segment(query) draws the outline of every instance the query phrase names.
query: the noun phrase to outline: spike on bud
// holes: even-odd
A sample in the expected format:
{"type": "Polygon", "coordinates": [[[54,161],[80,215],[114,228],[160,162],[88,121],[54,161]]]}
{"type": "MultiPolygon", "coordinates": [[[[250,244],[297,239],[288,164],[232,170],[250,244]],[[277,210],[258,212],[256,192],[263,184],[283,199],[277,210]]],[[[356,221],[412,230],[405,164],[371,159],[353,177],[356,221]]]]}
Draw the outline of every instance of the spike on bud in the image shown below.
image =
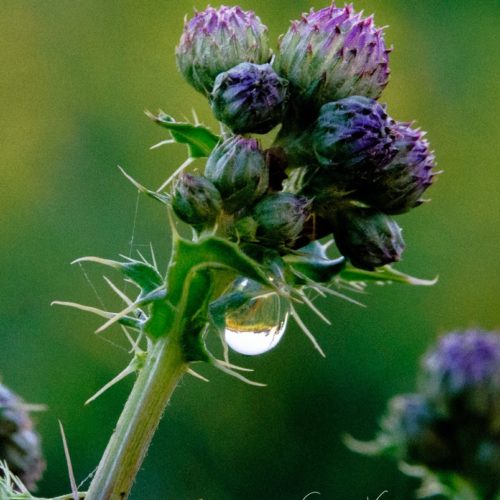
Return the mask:
{"type": "Polygon", "coordinates": [[[401,234],[401,230],[396,222],[381,212],[353,205],[344,207],[336,211],[332,219],[333,231],[335,242],[341,253],[350,260],[353,265],[362,269],[369,270],[399,261],[405,245],[401,234]]]}
{"type": "Polygon", "coordinates": [[[259,142],[255,139],[249,139],[239,136],[233,136],[220,144],[213,150],[206,164],[205,175],[218,189],[222,197],[224,210],[230,213],[235,212],[251,205],[265,194],[268,188],[269,182],[269,174],[264,152],[260,149],[259,142]]]}
{"type": "Polygon", "coordinates": [[[243,62],[262,64],[268,61],[271,55],[267,37],[267,28],[253,12],[242,10],[238,7],[230,7],[222,6],[217,9],[210,7],[201,12],[197,12],[193,18],[186,22],[179,44],[176,49],[177,66],[184,77],[196,90],[208,96],[212,90],[217,75],[243,62]]]}
{"type": "Polygon", "coordinates": [[[383,38],[373,25],[372,18],[363,19],[360,13],[353,12],[352,6],[337,8],[332,5],[317,11],[312,10],[309,14],[303,16],[300,23],[295,23],[283,37],[281,41],[275,65],[277,72],[289,80],[294,93],[317,108],[326,103],[353,95],[361,95],[377,99],[388,82],[389,75],[388,64],[388,56],[383,38]],[[355,49],[356,55],[348,60],[342,55],[351,49],[355,49]]]}
{"type": "Polygon", "coordinates": [[[180,219],[194,227],[198,230],[202,230],[213,226],[221,210],[222,203],[220,193],[210,180],[203,176],[188,174],[182,174],[177,180],[174,186],[174,190],[172,200],[172,206],[174,211],[180,219]]]}
{"type": "Polygon", "coordinates": [[[211,105],[213,113],[218,120],[224,123],[235,133],[267,133],[281,121],[284,114],[288,96],[287,92],[288,82],[277,75],[269,64],[258,65],[251,63],[242,63],[228,71],[218,75],[211,96],[211,105]]]}

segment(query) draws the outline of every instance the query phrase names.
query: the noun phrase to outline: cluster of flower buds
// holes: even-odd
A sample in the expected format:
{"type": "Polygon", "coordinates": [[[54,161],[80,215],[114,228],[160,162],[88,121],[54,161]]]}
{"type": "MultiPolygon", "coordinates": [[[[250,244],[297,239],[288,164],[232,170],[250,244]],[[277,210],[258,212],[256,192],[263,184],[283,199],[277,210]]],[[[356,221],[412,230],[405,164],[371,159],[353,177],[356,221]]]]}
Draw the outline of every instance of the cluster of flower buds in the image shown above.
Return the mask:
{"type": "Polygon", "coordinates": [[[28,489],[34,489],[38,480],[40,479],[45,466],[41,451],[39,435],[32,429],[32,422],[26,410],[23,401],[3,385],[0,384],[0,460],[6,461],[10,471],[20,478],[28,489]]]}
{"type": "Polygon", "coordinates": [[[209,156],[204,177],[182,177],[177,183],[173,199],[177,214],[185,221],[198,228],[223,227],[226,235],[281,249],[292,249],[329,234],[333,235],[340,252],[357,267],[369,270],[400,260],[404,246],[400,228],[390,216],[406,212],[422,203],[422,195],[433,180],[434,157],[422,132],[408,123],[396,121],[387,114],[386,107],[376,101],[387,84],[389,76],[388,57],[391,50],[386,47],[381,29],[375,28],[372,17],[364,17],[350,6],[339,8],[333,5],[302,15],[280,39],[277,53],[272,57],[267,38],[267,29],[255,14],[236,7],[208,8],[187,21],[177,51],[177,63],[182,74],[193,87],[207,96],[215,117],[227,127],[228,133],[209,156]],[[281,129],[271,149],[263,152],[258,141],[247,134],[264,134],[281,123],[281,129]],[[215,188],[218,192],[210,204],[206,197],[215,188]],[[181,201],[187,196],[201,199],[181,201]]]}
{"type": "Polygon", "coordinates": [[[419,393],[397,396],[389,402],[388,411],[382,422],[382,430],[370,451],[390,455],[411,464],[424,466],[436,474],[457,474],[473,485],[480,494],[480,498],[495,498],[500,492],[500,332],[487,332],[475,330],[469,330],[464,332],[455,332],[443,336],[434,348],[423,357],[419,377],[419,393]]]}

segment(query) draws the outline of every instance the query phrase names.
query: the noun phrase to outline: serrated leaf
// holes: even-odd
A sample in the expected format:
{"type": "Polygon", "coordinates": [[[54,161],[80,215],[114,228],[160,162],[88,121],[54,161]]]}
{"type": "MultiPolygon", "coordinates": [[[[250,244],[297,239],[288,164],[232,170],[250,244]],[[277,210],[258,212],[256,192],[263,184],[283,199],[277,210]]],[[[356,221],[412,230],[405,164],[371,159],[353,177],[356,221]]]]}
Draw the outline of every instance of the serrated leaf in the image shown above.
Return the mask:
{"type": "Polygon", "coordinates": [[[437,283],[438,279],[437,277],[432,280],[426,280],[417,278],[398,271],[390,266],[385,266],[372,271],[363,270],[352,266],[347,266],[340,273],[340,278],[346,281],[363,282],[394,282],[419,286],[431,286],[437,283]]]}
{"type": "Polygon", "coordinates": [[[171,116],[160,111],[157,116],[147,112],[147,115],[159,125],[169,130],[172,139],[178,143],[185,144],[188,148],[189,158],[199,158],[208,157],[219,141],[220,138],[203,125],[195,125],[188,122],[178,122],[171,116]]]}

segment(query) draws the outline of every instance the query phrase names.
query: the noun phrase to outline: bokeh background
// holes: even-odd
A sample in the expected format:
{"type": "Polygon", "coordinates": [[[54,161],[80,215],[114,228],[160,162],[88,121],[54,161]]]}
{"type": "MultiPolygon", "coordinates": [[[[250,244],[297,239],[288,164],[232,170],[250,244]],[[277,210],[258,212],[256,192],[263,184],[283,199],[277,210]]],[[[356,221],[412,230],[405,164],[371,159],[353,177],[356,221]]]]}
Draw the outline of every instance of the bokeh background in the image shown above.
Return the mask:
{"type": "MultiPolygon", "coordinates": [[[[441,332],[473,326],[498,327],[499,270],[500,46],[498,42],[500,7],[497,0],[356,0],[355,8],[375,13],[378,26],[389,25],[385,39],[396,48],[391,57],[392,79],[382,98],[395,118],[415,121],[427,131],[444,175],[428,192],[433,202],[399,218],[408,247],[399,269],[427,278],[439,275],[439,283],[431,288],[392,286],[369,288],[365,309],[332,298],[320,304],[334,324],[330,329],[312,317],[306,319],[328,356],[323,360],[293,324],[277,349],[258,358],[233,359],[255,369],[254,379],[268,383],[268,388],[250,387],[208,368],[199,369],[212,380],[209,384],[187,377],[175,393],[130,498],[208,500],[301,499],[314,490],[325,499],[373,499],[386,489],[385,500],[411,498],[415,484],[401,475],[393,462],[375,461],[350,453],[341,442],[343,433],[370,439],[389,396],[414,390],[417,359],[441,332]]],[[[117,170],[118,163],[147,186],[158,186],[184,158],[183,146],[148,150],[166,135],[143,115],[143,110],[161,108],[181,119],[195,108],[203,122],[215,127],[204,99],[183,82],[175,68],[174,51],[185,14],[205,7],[205,2],[181,0],[114,1],[86,0],[2,0],[0,20],[0,236],[0,372],[4,381],[29,401],[48,404],[49,410],[36,416],[49,465],[38,494],[49,497],[70,491],[57,419],[64,423],[78,482],[84,479],[97,464],[133,381],[128,379],[86,408],[82,403],[126,365],[128,358],[119,328],[99,337],[93,334],[101,321],[81,312],[49,306],[55,298],[117,308],[101,277],[102,268],[70,266],[72,260],[83,255],[116,256],[145,246],[152,242],[160,259],[167,260],[169,240],[165,212],[151,200],[139,197],[117,170]]],[[[300,12],[325,3],[290,0],[241,0],[240,5],[257,11],[275,39],[300,12]]]]}

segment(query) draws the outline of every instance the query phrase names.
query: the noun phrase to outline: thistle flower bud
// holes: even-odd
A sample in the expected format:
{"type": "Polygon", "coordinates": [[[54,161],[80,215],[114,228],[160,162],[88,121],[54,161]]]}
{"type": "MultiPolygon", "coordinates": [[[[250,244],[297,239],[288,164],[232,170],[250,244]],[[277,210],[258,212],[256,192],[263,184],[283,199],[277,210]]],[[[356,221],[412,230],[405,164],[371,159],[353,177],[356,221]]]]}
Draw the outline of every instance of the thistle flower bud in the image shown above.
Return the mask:
{"type": "Polygon", "coordinates": [[[377,178],[363,190],[363,199],[386,213],[397,214],[406,212],[422,203],[421,197],[424,192],[432,183],[435,175],[432,171],[435,161],[434,155],[430,150],[428,141],[424,139],[425,132],[411,128],[410,124],[404,123],[397,123],[393,130],[397,137],[394,145],[398,152],[392,160],[382,168],[377,178]]]}
{"type": "Polygon", "coordinates": [[[421,388],[423,393],[446,413],[456,415],[480,417],[495,433],[500,433],[500,332],[486,332],[475,330],[469,330],[462,333],[456,332],[448,334],[440,339],[436,348],[430,351],[423,359],[421,373],[421,388]]]}
{"type": "Polygon", "coordinates": [[[372,17],[363,18],[361,14],[354,12],[351,5],[337,9],[333,3],[330,7],[304,14],[300,20],[293,21],[290,28],[280,41],[279,51],[276,61],[277,72],[289,80],[297,94],[305,100],[314,103],[317,108],[326,103],[353,95],[361,95],[377,99],[388,82],[389,75],[388,62],[388,54],[381,30],[374,27],[372,17]]]}
{"type": "Polygon", "coordinates": [[[333,231],[335,242],[340,252],[351,261],[353,265],[361,269],[372,270],[377,267],[399,261],[405,245],[401,235],[401,230],[396,222],[381,212],[368,208],[359,207],[352,205],[338,210],[333,217],[333,231]]]}
{"type": "Polygon", "coordinates": [[[218,216],[222,209],[222,200],[219,192],[212,182],[205,177],[200,175],[182,174],[177,180],[174,186],[174,190],[172,200],[172,206],[174,211],[180,219],[200,230],[213,226],[218,216]]]}
{"type": "Polygon", "coordinates": [[[216,118],[225,124],[235,133],[267,133],[281,121],[284,113],[288,95],[287,92],[288,82],[276,74],[269,63],[260,65],[244,62],[217,76],[211,96],[211,107],[216,118]]]}
{"type": "Polygon", "coordinates": [[[209,7],[204,12],[197,12],[194,17],[185,23],[184,30],[176,50],[177,65],[184,78],[198,91],[208,96],[212,90],[217,75],[243,62],[262,64],[268,61],[271,55],[267,37],[267,28],[252,11],[244,11],[239,7],[230,7],[222,6],[217,9],[209,7]]]}
{"type": "Polygon", "coordinates": [[[21,479],[28,489],[34,489],[43,472],[45,465],[42,455],[39,436],[33,429],[33,425],[21,399],[4,386],[0,384],[0,460],[6,461],[11,471],[21,479]]]}
{"type": "Polygon", "coordinates": [[[264,195],[268,187],[269,181],[269,174],[264,154],[260,148],[257,140],[249,139],[239,136],[233,136],[217,146],[208,158],[205,170],[205,175],[218,189],[222,197],[224,210],[233,213],[252,204],[264,195]]]}
{"type": "Polygon", "coordinates": [[[398,153],[395,144],[395,135],[392,128],[394,121],[387,115],[385,108],[372,99],[359,96],[354,96],[326,104],[321,108],[319,117],[312,133],[313,148],[320,166],[327,167],[331,177],[336,178],[350,186],[358,183],[365,179],[372,179],[376,174],[376,170],[387,164],[398,153]]]}
{"type": "Polygon", "coordinates": [[[306,221],[310,215],[310,200],[305,197],[285,192],[279,192],[267,196],[257,203],[252,212],[252,217],[256,223],[256,239],[265,245],[277,248],[292,248],[300,236],[306,221]]]}

